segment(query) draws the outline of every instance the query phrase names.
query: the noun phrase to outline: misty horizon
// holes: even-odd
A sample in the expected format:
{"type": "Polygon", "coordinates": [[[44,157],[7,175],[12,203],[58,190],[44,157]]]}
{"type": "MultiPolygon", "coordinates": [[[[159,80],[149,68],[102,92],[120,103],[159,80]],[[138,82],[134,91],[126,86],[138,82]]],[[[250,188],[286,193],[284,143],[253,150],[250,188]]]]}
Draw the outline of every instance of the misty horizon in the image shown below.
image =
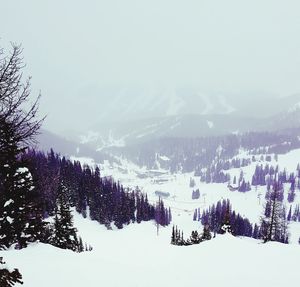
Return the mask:
{"type": "MultiPolygon", "coordinates": [[[[300,4],[295,1],[253,1],[246,3],[232,0],[225,3],[221,1],[125,1],[89,1],[88,5],[72,1],[57,2],[44,0],[42,4],[33,0],[24,2],[5,2],[2,6],[4,12],[0,20],[2,31],[0,35],[0,42],[7,52],[11,41],[22,44],[26,66],[26,74],[32,76],[32,98],[42,93],[40,115],[48,115],[44,126],[53,131],[64,131],[75,127],[86,128],[109,117],[104,113],[120,112],[111,108],[115,102],[126,108],[131,105],[137,107],[137,119],[139,113],[148,116],[137,102],[145,103],[164,102],[166,114],[176,114],[171,106],[177,107],[195,108],[189,102],[199,102],[199,115],[207,108],[203,96],[215,103],[219,97],[224,97],[234,111],[236,102],[258,102],[260,98],[273,99],[300,94],[300,64],[299,41],[300,24],[298,13],[300,4]],[[14,11],[17,21],[11,21],[9,11],[14,11]]],[[[123,120],[129,116],[124,114],[123,120]]]]}

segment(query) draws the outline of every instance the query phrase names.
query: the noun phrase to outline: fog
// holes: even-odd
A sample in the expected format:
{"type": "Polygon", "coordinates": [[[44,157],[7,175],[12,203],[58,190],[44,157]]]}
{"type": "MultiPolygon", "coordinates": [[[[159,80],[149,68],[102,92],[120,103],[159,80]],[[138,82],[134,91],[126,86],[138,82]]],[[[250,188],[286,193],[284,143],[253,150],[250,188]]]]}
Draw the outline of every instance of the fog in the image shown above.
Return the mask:
{"type": "Polygon", "coordinates": [[[41,90],[42,97],[39,113],[48,115],[44,126],[54,131],[87,127],[102,119],[103,115],[112,118],[116,116],[110,112],[112,106],[120,104],[123,110],[146,97],[148,104],[176,95],[180,91],[181,100],[192,94],[196,97],[204,94],[206,99],[225,95],[240,101],[242,97],[267,97],[282,97],[300,93],[300,16],[300,1],[254,0],[250,1],[232,0],[225,1],[221,0],[187,0],[183,1],[167,0],[135,1],[131,0],[89,1],[37,1],[1,1],[0,34],[0,45],[8,51],[10,41],[23,44],[24,52],[24,60],[27,64],[25,74],[32,76],[32,97],[36,96],[41,90]]]}

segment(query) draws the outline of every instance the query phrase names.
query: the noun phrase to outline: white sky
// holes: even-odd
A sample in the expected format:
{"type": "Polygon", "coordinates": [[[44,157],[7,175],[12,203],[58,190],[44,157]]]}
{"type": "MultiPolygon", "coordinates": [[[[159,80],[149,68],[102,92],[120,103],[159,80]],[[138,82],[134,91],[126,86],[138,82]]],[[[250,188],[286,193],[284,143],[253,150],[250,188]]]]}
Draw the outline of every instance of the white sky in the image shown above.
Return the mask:
{"type": "MultiPolygon", "coordinates": [[[[52,129],[62,121],[57,119],[67,107],[70,119],[76,119],[69,110],[85,115],[85,107],[101,105],[101,101],[109,101],[111,89],[133,88],[140,87],[147,88],[171,86],[176,87],[195,87],[204,92],[223,91],[227,93],[248,93],[252,91],[261,91],[282,96],[300,92],[300,0],[294,0],[186,0],[182,1],[170,0],[106,0],[87,0],[83,1],[67,0],[53,1],[45,0],[8,1],[0,0],[0,46],[6,47],[10,41],[22,43],[28,72],[32,75],[33,91],[41,90],[43,95],[41,111],[49,114],[48,124],[52,129]]],[[[130,92],[127,96],[130,102],[130,92]]]]}

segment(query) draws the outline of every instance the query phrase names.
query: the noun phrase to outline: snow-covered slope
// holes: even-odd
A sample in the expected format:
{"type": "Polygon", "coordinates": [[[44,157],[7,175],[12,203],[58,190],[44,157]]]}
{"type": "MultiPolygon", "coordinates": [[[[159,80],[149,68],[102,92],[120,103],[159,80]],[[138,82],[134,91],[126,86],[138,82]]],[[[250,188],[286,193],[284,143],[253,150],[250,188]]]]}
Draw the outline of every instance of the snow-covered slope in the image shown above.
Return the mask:
{"type": "MultiPolygon", "coordinates": [[[[241,286],[246,287],[261,286],[284,287],[288,278],[291,285],[297,285],[298,280],[297,265],[300,255],[300,248],[298,241],[300,234],[300,223],[294,222],[290,224],[291,243],[287,245],[276,243],[263,244],[259,241],[247,238],[236,238],[229,235],[220,235],[210,241],[187,247],[170,246],[171,226],[157,230],[153,222],[130,225],[121,230],[107,230],[96,222],[85,219],[74,211],[76,225],[83,240],[93,246],[93,251],[79,254],[42,244],[34,244],[23,250],[0,251],[9,265],[20,269],[24,277],[25,287],[106,286],[178,286],[241,286]]],[[[266,187],[260,187],[244,193],[230,191],[225,184],[203,184],[192,174],[171,174],[164,169],[148,170],[137,166],[123,159],[119,159],[119,164],[106,161],[100,165],[102,176],[112,176],[126,186],[134,188],[138,185],[147,193],[150,201],[154,202],[158,200],[155,191],[169,192],[170,196],[164,199],[166,205],[172,208],[173,221],[188,237],[192,229],[202,230],[201,224],[192,220],[194,208],[204,209],[221,199],[230,199],[233,209],[250,219],[251,223],[258,222],[263,210],[264,195],[266,187]],[[192,189],[200,189],[200,199],[191,200],[192,189]],[[195,178],[196,186],[192,188],[189,186],[190,178],[195,178]]],[[[278,162],[271,162],[291,172],[295,170],[300,157],[300,150],[295,150],[285,155],[279,155],[278,162]]],[[[253,174],[256,162],[242,169],[247,179],[253,174]]],[[[94,166],[95,161],[88,158],[71,157],[94,166]]],[[[300,191],[297,190],[294,205],[300,202],[300,191]]],[[[232,175],[239,174],[240,169],[233,169],[229,171],[232,175]]],[[[244,158],[250,156],[243,152],[239,155],[244,158]]],[[[169,159],[162,156],[165,161],[169,159]]]]}
{"type": "Polygon", "coordinates": [[[94,246],[93,251],[79,254],[42,244],[35,244],[21,251],[12,250],[0,253],[10,265],[18,268],[23,272],[24,287],[63,287],[67,286],[76,287],[86,286],[90,287],[103,286],[107,287],[132,286],[152,287],[153,285],[161,287],[165,286],[186,287],[198,286],[251,287],[255,286],[280,287],[285,286],[287,279],[291,285],[297,286],[298,279],[298,263],[300,255],[300,249],[298,245],[285,245],[277,243],[262,244],[258,241],[244,238],[236,238],[229,235],[221,235],[209,241],[189,247],[180,247],[169,245],[171,228],[162,228],[157,236],[155,227],[151,222],[138,225],[131,225],[122,230],[107,231],[97,223],[76,215],[75,222],[82,237],[94,246]]]}

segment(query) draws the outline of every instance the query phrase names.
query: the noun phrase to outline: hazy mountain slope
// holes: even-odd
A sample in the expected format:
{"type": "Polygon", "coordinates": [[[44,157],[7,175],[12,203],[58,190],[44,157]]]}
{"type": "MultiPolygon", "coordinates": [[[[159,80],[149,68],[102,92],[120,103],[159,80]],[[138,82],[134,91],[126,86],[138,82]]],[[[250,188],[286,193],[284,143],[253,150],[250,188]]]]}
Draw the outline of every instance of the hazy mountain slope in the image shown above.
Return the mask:
{"type": "Polygon", "coordinates": [[[78,134],[74,133],[69,137],[74,141],[81,142],[82,144],[86,144],[95,149],[100,150],[106,147],[113,146],[122,146],[144,142],[154,139],[168,137],[185,137],[190,138],[206,136],[211,136],[245,132],[251,130],[253,126],[260,126],[261,120],[248,117],[243,117],[232,115],[200,115],[194,114],[192,115],[172,116],[139,120],[108,123],[104,123],[100,124],[94,129],[78,134]]]}
{"type": "Polygon", "coordinates": [[[121,89],[115,88],[110,90],[98,91],[86,91],[84,92],[94,94],[93,98],[97,98],[97,92],[103,99],[97,108],[93,109],[93,121],[88,128],[94,130],[103,123],[109,123],[127,121],[134,121],[152,118],[159,118],[171,116],[179,116],[192,114],[201,115],[226,114],[234,114],[244,117],[269,117],[285,111],[296,104],[300,102],[300,94],[283,97],[277,95],[260,92],[246,93],[241,92],[232,94],[219,92],[207,92],[194,88],[175,87],[159,88],[143,87],[145,88],[125,88],[121,89]]]}
{"type": "MultiPolygon", "coordinates": [[[[122,103],[124,98],[118,97],[114,105],[101,109],[100,115],[103,120],[84,131],[78,131],[68,132],[63,136],[67,136],[71,141],[78,142],[98,150],[112,146],[122,146],[145,142],[158,138],[171,137],[191,137],[214,136],[235,133],[242,133],[250,131],[274,131],[289,128],[296,128],[300,126],[300,95],[294,95],[290,97],[282,98],[262,97],[256,100],[246,97],[247,101],[245,102],[245,97],[239,102],[236,97],[234,103],[231,103],[230,97],[220,96],[209,97],[201,94],[176,95],[163,97],[158,101],[154,101],[151,93],[145,98],[137,98],[136,102],[122,103]]],[[[95,115],[95,122],[99,116],[95,115]]]]}
{"type": "Polygon", "coordinates": [[[39,135],[38,134],[36,148],[43,151],[47,152],[51,149],[67,157],[73,155],[91,157],[100,162],[104,159],[101,153],[97,152],[93,149],[92,149],[85,145],[68,140],[60,136],[48,131],[43,129],[39,135]]]}

